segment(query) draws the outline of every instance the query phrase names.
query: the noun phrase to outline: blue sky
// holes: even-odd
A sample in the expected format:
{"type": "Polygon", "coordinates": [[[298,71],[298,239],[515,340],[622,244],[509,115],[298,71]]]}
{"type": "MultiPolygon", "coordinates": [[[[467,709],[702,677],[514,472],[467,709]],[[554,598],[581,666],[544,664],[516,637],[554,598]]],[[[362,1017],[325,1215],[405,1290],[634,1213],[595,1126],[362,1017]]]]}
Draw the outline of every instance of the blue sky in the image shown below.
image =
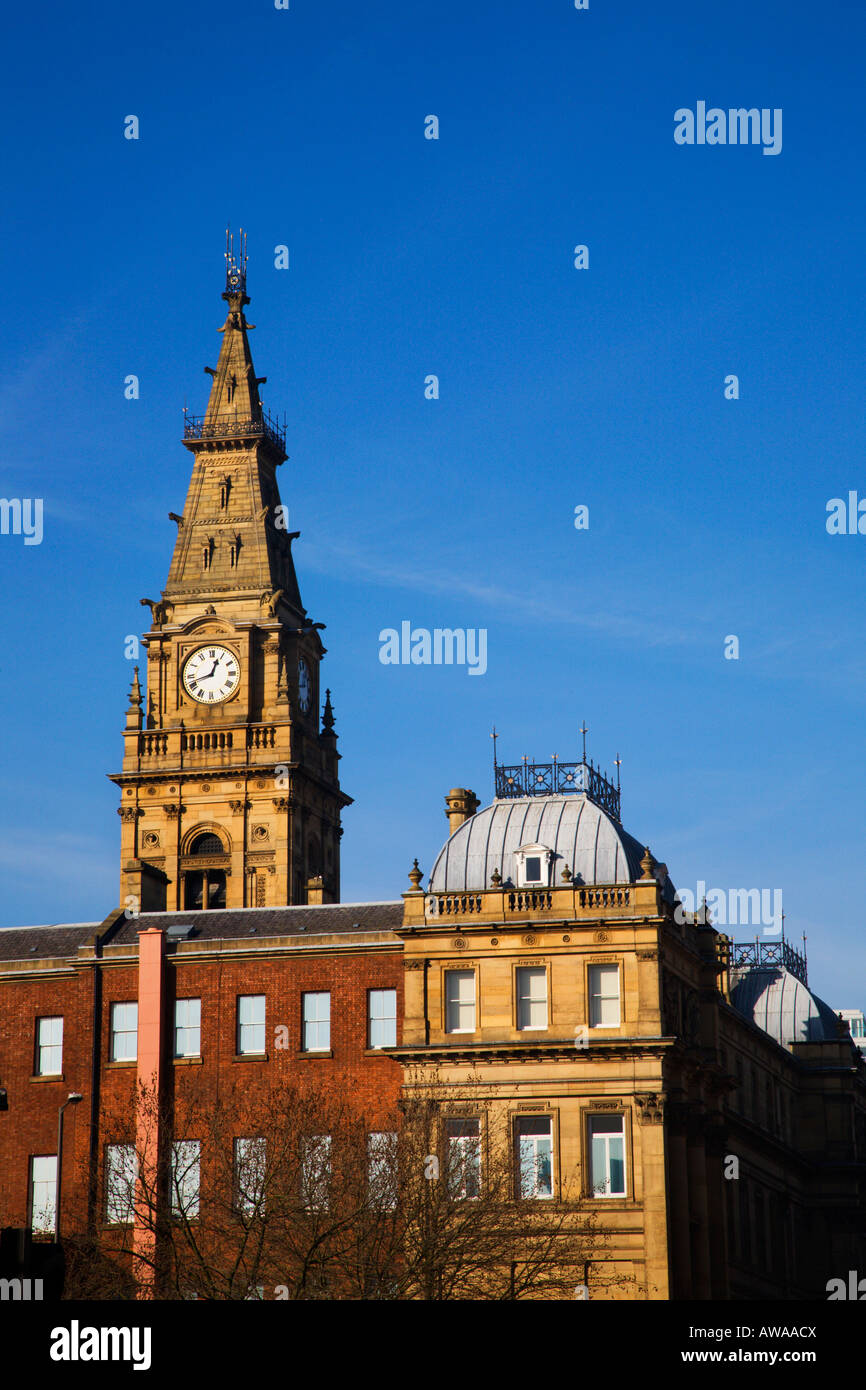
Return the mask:
{"type": "Polygon", "coordinates": [[[117,903],[119,824],[107,772],[119,770],[129,669],[123,639],[144,626],[138,600],[163,588],[192,459],[180,443],[183,404],[203,409],[221,321],[224,225],[247,227],[253,349],[268,408],[287,412],[289,460],[280,473],[304,602],[324,633],[347,791],[356,801],[344,818],[344,899],[395,898],[415,855],[428,871],[446,832],[443,794],[457,784],[492,798],[490,727],[498,726],[502,759],[575,757],[584,718],[592,756],[606,766],[622,756],[623,823],[667,863],[678,886],[782,888],[790,936],[808,932],[811,984],[836,1007],[866,1005],[862,896],[865,536],[828,536],[826,502],[866,486],[862,401],[864,323],[862,58],[866,20],[856,3],[642,4],[595,0],[581,13],[568,0],[419,4],[292,1],[290,10],[211,3],[57,7],[8,15],[2,110],[7,327],[0,342],[0,494],[45,499],[44,543],[0,535],[3,596],[0,668],[0,922],[99,920],[117,903]],[[674,111],[697,104],[783,109],[783,150],[675,145],[674,111]],[[378,633],[401,624],[487,629],[489,670],[381,665],[378,633]],[[573,268],[574,245],[589,245],[589,270],[573,268]],[[439,116],[440,140],[424,140],[424,116],[439,116]],[[140,117],[140,140],[122,138],[127,114],[140,117]],[[128,373],[141,378],[140,400],[123,399],[128,373]],[[724,660],[726,635],[740,637],[740,660],[724,660]],[[274,269],[275,245],[289,245],[290,269],[274,269]],[[575,505],[590,507],[589,530],[573,528],[575,505]],[[440,377],[440,400],[424,399],[424,378],[440,377]],[[740,399],[723,398],[727,374],[739,376],[740,399]]]}

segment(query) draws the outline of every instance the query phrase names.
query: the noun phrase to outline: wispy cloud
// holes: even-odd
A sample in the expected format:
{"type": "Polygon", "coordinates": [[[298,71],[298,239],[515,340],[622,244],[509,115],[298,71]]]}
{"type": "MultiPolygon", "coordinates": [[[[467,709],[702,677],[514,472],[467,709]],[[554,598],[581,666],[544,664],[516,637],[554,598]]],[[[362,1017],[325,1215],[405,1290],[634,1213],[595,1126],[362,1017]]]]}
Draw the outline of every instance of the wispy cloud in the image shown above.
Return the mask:
{"type": "Polygon", "coordinates": [[[629,641],[639,638],[648,646],[684,646],[696,641],[696,634],[671,627],[661,614],[656,617],[612,611],[609,598],[603,607],[593,608],[593,600],[582,592],[579,603],[564,603],[560,584],[558,594],[537,584],[531,594],[515,591],[502,586],[435,570],[424,564],[423,569],[374,561],[350,547],[319,542],[315,553],[304,557],[305,568],[332,575],[350,572],[387,588],[413,589],[432,595],[446,595],[453,598],[470,599],[513,618],[518,615],[527,621],[561,623],[603,633],[629,641]]]}

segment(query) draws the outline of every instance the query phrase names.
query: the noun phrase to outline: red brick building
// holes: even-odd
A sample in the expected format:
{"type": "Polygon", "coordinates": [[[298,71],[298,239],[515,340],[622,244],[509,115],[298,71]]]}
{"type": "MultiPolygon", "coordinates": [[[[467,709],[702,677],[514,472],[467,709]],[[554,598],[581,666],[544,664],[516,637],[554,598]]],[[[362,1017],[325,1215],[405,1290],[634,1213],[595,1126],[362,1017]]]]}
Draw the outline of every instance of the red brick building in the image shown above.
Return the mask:
{"type": "Polygon", "coordinates": [[[402,920],[402,903],[142,915],[138,920],[116,911],[104,923],[0,931],[0,1054],[9,1109],[0,1123],[3,1225],[23,1227],[33,1222],[33,1160],[57,1154],[58,1109],[71,1092],[85,1097],[65,1112],[62,1184],[64,1227],[105,1218],[105,1117],[134,1111],[136,1083],[149,1084],[156,1070],[159,1093],[167,1107],[191,1080],[204,1095],[239,1080],[251,1095],[301,1073],[351,1095],[376,1129],[393,1125],[401,1066],[380,1049],[399,1043],[403,1003],[402,947],[392,929],[402,920]],[[151,948],[150,958],[138,948],[142,932],[151,948]]]}

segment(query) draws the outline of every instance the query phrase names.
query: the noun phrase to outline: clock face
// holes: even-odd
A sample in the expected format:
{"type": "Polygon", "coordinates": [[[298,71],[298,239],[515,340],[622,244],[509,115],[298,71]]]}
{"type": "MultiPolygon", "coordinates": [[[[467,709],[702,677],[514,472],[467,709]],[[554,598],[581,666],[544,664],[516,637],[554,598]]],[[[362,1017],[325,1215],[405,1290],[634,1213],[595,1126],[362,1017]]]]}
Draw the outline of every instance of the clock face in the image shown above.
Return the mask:
{"type": "Polygon", "coordinates": [[[309,711],[312,699],[312,683],[310,673],[304,660],[300,659],[298,668],[299,700],[301,710],[305,713],[309,711]]]}
{"type": "Polygon", "coordinates": [[[215,704],[226,700],[237,691],[240,671],[238,660],[233,652],[221,645],[213,644],[198,648],[188,658],[183,669],[183,687],[195,701],[204,704],[215,704]]]}

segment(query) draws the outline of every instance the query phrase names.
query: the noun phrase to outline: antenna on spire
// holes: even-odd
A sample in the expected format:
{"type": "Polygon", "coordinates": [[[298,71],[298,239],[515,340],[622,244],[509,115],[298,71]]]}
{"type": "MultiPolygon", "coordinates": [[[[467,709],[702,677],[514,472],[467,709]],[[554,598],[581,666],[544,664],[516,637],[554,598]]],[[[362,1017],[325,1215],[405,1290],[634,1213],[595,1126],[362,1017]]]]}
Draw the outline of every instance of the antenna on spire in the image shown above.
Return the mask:
{"type": "Polygon", "coordinates": [[[583,762],[586,763],[586,735],[588,730],[584,720],[582,727],[577,731],[582,734],[583,742],[583,762]]]}
{"type": "Polygon", "coordinates": [[[615,759],[615,763],[617,770],[617,790],[618,794],[621,790],[620,783],[620,769],[622,761],[617,754],[615,759]]]}
{"type": "Polygon", "coordinates": [[[494,725],[491,735],[490,735],[493,741],[493,750],[494,772],[496,774],[497,766],[497,752],[496,743],[498,736],[494,725]]]}

